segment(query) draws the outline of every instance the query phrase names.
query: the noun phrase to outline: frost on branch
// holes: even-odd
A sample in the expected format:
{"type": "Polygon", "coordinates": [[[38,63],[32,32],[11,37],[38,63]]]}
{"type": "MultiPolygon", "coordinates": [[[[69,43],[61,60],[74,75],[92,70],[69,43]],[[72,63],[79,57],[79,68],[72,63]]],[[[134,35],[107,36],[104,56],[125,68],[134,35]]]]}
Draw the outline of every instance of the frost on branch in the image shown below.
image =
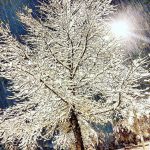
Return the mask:
{"type": "Polygon", "coordinates": [[[49,138],[53,138],[53,143],[56,148],[71,148],[72,144],[77,150],[88,148],[89,144],[94,148],[98,141],[97,133],[92,128],[90,122],[103,123],[111,119],[110,115],[112,111],[120,106],[123,98],[125,99],[123,92],[129,92],[124,90],[128,83],[128,75],[135,72],[131,72],[132,67],[127,67],[123,65],[124,59],[124,51],[111,34],[106,18],[113,10],[108,0],[102,2],[98,0],[94,1],[89,0],[65,1],[53,0],[46,3],[41,3],[40,10],[43,14],[44,18],[34,19],[29,13],[18,13],[21,21],[27,25],[28,34],[23,37],[25,44],[21,44],[11,36],[8,30],[1,28],[1,36],[5,42],[0,45],[1,54],[0,59],[2,61],[1,68],[2,75],[12,80],[14,84],[11,88],[13,89],[15,97],[24,101],[4,111],[4,115],[0,119],[0,131],[3,143],[12,142],[16,139],[21,141],[19,146],[25,150],[29,144],[36,144],[38,137],[49,138]],[[93,94],[102,93],[106,101],[102,103],[101,98],[98,100],[93,100],[93,94]]]}
{"type": "Polygon", "coordinates": [[[135,114],[136,112],[136,114],[139,119],[144,116],[145,116],[149,117],[150,111],[149,106],[150,108],[150,100],[149,102],[150,96],[149,97],[150,86],[149,81],[150,75],[149,68],[146,66],[149,66],[149,56],[143,57],[141,59],[140,55],[138,58],[134,59],[130,65],[132,68],[132,72],[128,77],[128,84],[125,85],[124,93],[126,94],[125,96],[126,100],[124,104],[128,105],[129,106],[122,110],[122,113],[124,117],[124,119],[128,120],[128,126],[126,122],[126,127],[127,125],[130,129],[134,122],[135,114]]]}

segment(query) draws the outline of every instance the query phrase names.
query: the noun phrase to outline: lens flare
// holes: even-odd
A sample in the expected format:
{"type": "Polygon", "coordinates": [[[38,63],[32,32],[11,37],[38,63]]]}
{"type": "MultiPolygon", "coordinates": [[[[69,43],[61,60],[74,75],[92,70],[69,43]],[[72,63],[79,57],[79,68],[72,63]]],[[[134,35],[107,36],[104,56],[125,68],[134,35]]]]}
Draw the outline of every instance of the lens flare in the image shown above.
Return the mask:
{"type": "Polygon", "coordinates": [[[116,21],[111,24],[111,29],[114,34],[118,36],[125,37],[129,36],[129,24],[125,21],[116,21]]]}

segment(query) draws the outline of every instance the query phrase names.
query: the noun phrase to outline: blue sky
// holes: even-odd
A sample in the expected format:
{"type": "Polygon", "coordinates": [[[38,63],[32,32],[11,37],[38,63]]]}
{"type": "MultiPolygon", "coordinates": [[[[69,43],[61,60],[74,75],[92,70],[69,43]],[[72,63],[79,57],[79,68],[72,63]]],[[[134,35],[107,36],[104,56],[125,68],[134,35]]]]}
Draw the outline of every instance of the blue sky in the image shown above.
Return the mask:
{"type": "Polygon", "coordinates": [[[0,20],[1,20],[6,23],[9,23],[10,27],[11,30],[14,35],[19,35],[24,33],[24,29],[23,25],[19,22],[18,17],[16,15],[16,11],[22,10],[20,9],[25,5],[29,5],[27,6],[33,9],[34,12],[35,10],[35,6],[37,3],[37,1],[35,0],[0,0],[0,20]]]}

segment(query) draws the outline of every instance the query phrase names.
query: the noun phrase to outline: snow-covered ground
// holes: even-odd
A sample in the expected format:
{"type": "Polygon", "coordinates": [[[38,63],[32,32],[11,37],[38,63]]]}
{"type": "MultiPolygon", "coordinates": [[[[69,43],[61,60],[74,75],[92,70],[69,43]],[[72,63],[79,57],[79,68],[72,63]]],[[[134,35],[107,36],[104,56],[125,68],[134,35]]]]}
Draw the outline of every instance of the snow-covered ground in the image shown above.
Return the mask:
{"type": "MultiPolygon", "coordinates": [[[[139,145],[135,146],[125,147],[127,148],[116,149],[119,150],[144,150],[142,146],[140,143],[139,145]]],[[[145,147],[146,149],[145,150],[150,150],[150,140],[149,142],[145,142],[145,147]]]]}

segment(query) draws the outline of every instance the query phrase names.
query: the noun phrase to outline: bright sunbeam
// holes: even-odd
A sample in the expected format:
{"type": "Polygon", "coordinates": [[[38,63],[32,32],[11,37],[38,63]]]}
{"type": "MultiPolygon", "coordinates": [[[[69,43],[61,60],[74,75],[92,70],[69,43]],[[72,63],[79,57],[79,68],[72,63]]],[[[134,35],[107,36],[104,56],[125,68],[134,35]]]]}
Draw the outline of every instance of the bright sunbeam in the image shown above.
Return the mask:
{"type": "Polygon", "coordinates": [[[125,37],[127,37],[129,34],[129,25],[127,21],[116,21],[111,24],[111,29],[114,34],[118,36],[125,37]]]}
{"type": "Polygon", "coordinates": [[[135,39],[142,41],[145,43],[149,43],[150,45],[150,39],[148,37],[140,35],[134,33],[130,33],[130,36],[135,39]]]}
{"type": "Polygon", "coordinates": [[[150,39],[141,34],[141,35],[137,32],[141,31],[140,32],[143,30],[146,30],[144,29],[135,29],[135,28],[131,23],[130,24],[128,20],[114,20],[116,21],[112,22],[110,26],[111,26],[111,30],[113,34],[120,38],[123,38],[127,40],[133,40],[133,42],[135,38],[136,39],[142,41],[146,43],[150,43],[150,39]]]}

